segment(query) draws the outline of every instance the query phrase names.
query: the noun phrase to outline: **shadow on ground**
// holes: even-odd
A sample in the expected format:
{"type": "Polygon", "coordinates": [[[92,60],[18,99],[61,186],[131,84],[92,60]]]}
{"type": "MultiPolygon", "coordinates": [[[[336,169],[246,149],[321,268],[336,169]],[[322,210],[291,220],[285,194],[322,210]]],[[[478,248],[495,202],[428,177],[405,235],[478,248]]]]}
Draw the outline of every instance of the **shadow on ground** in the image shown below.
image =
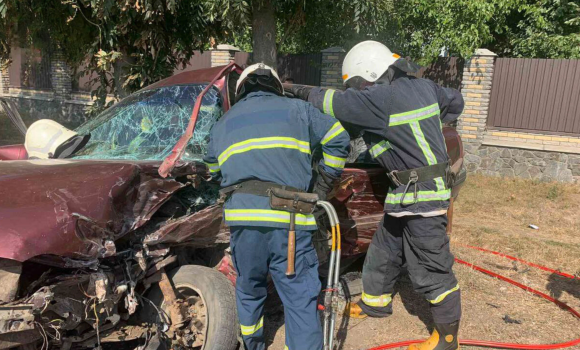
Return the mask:
{"type": "Polygon", "coordinates": [[[564,292],[569,294],[576,299],[580,300],[580,279],[573,279],[565,277],[555,273],[553,273],[548,277],[548,282],[546,286],[552,296],[557,299],[561,298],[564,292]]]}

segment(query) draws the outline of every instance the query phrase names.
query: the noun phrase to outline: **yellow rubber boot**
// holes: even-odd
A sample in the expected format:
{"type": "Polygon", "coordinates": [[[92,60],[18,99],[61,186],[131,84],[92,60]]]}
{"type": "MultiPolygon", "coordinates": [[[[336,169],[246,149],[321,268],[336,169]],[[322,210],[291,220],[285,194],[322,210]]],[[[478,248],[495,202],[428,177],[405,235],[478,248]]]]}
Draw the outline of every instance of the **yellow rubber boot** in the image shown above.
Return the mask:
{"type": "Polygon", "coordinates": [[[357,319],[363,319],[367,317],[369,317],[368,316],[356,302],[349,302],[346,307],[344,313],[346,317],[357,319]]]}
{"type": "Polygon", "coordinates": [[[408,347],[408,350],[456,350],[460,349],[458,341],[457,336],[459,325],[459,321],[449,324],[436,324],[434,329],[429,339],[424,342],[416,344],[413,344],[408,347]]]}

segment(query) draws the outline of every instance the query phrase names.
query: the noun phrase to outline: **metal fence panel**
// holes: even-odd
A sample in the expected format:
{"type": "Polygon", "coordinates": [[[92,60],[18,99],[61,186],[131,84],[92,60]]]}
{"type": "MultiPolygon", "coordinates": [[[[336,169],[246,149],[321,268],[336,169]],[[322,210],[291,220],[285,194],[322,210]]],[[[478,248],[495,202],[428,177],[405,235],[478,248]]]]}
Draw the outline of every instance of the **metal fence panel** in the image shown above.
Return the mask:
{"type": "Polygon", "coordinates": [[[278,65],[277,69],[280,77],[283,81],[288,78],[292,78],[296,84],[300,84],[317,86],[320,85],[321,77],[321,67],[322,53],[315,53],[313,54],[282,54],[278,56],[278,65]]]}
{"type": "Polygon", "coordinates": [[[580,60],[552,59],[498,58],[495,63],[495,68],[492,86],[488,120],[488,126],[492,127],[518,130],[572,134],[580,134],[580,60]]]}
{"type": "Polygon", "coordinates": [[[457,57],[440,57],[435,62],[428,66],[421,68],[418,72],[413,75],[419,78],[424,78],[429,79],[442,86],[453,88],[460,90],[461,86],[463,72],[464,60],[457,57]]]}

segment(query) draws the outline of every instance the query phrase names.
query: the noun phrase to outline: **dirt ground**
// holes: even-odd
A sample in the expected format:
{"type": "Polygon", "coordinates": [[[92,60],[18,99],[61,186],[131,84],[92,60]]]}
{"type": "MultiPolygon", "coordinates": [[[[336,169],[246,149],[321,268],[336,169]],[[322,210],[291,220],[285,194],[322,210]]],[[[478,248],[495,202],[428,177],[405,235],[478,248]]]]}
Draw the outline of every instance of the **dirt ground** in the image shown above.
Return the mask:
{"type": "MultiPolygon", "coordinates": [[[[580,277],[580,185],[549,184],[517,179],[504,179],[470,176],[456,203],[452,237],[452,250],[456,257],[500,273],[555,297],[580,311],[580,279],[572,280],[499,257],[469,249],[463,245],[474,245],[497,251],[566,272],[580,277]],[[529,229],[530,224],[538,225],[539,230],[529,229]]],[[[580,321],[553,304],[520,289],[471,269],[457,263],[454,268],[462,290],[463,310],[460,338],[509,342],[524,344],[545,344],[568,341],[580,337],[580,321]]],[[[338,349],[344,350],[367,349],[387,343],[427,337],[432,326],[428,303],[413,292],[409,279],[405,276],[398,282],[394,305],[394,316],[384,319],[351,320],[347,318],[339,318],[338,349]]],[[[272,311],[266,315],[265,325],[270,349],[283,349],[285,336],[282,311],[272,311]]],[[[484,348],[463,346],[470,349],[484,348]]],[[[580,349],[578,345],[569,349],[580,349]]]]}

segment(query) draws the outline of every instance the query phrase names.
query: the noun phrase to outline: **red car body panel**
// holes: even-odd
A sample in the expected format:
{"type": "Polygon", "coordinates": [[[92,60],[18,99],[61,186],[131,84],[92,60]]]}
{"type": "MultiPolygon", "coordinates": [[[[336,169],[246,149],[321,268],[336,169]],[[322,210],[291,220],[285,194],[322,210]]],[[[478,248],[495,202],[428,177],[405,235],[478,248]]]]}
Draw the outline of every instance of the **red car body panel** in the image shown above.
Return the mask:
{"type": "Polygon", "coordinates": [[[0,161],[7,160],[23,160],[28,158],[28,155],[24,145],[20,144],[21,145],[14,145],[0,146],[0,161]]]}
{"type": "MultiPolygon", "coordinates": [[[[24,262],[32,257],[47,256],[85,260],[108,256],[115,253],[115,240],[145,225],[162,205],[185,184],[176,180],[181,176],[204,176],[208,174],[205,165],[198,163],[180,163],[172,172],[173,178],[162,179],[157,172],[162,162],[97,160],[22,160],[0,162],[0,233],[3,243],[0,247],[0,257],[24,262]]],[[[359,168],[345,168],[340,186],[333,201],[340,218],[343,237],[343,256],[354,256],[365,252],[383,215],[383,203],[389,186],[385,170],[377,166],[364,167],[359,168]]],[[[171,220],[147,235],[143,242],[150,245],[183,244],[205,247],[228,241],[229,235],[222,222],[221,207],[214,205],[200,211],[171,220]]],[[[205,82],[210,81],[223,67],[181,73],[149,86],[146,90],[164,86],[205,82]]],[[[453,128],[443,128],[453,162],[463,155],[460,137],[453,128]]],[[[0,149],[0,160],[23,159],[22,146],[8,146],[0,149]]],[[[216,86],[221,92],[224,111],[229,110],[228,76],[219,80],[216,86]]]]}

